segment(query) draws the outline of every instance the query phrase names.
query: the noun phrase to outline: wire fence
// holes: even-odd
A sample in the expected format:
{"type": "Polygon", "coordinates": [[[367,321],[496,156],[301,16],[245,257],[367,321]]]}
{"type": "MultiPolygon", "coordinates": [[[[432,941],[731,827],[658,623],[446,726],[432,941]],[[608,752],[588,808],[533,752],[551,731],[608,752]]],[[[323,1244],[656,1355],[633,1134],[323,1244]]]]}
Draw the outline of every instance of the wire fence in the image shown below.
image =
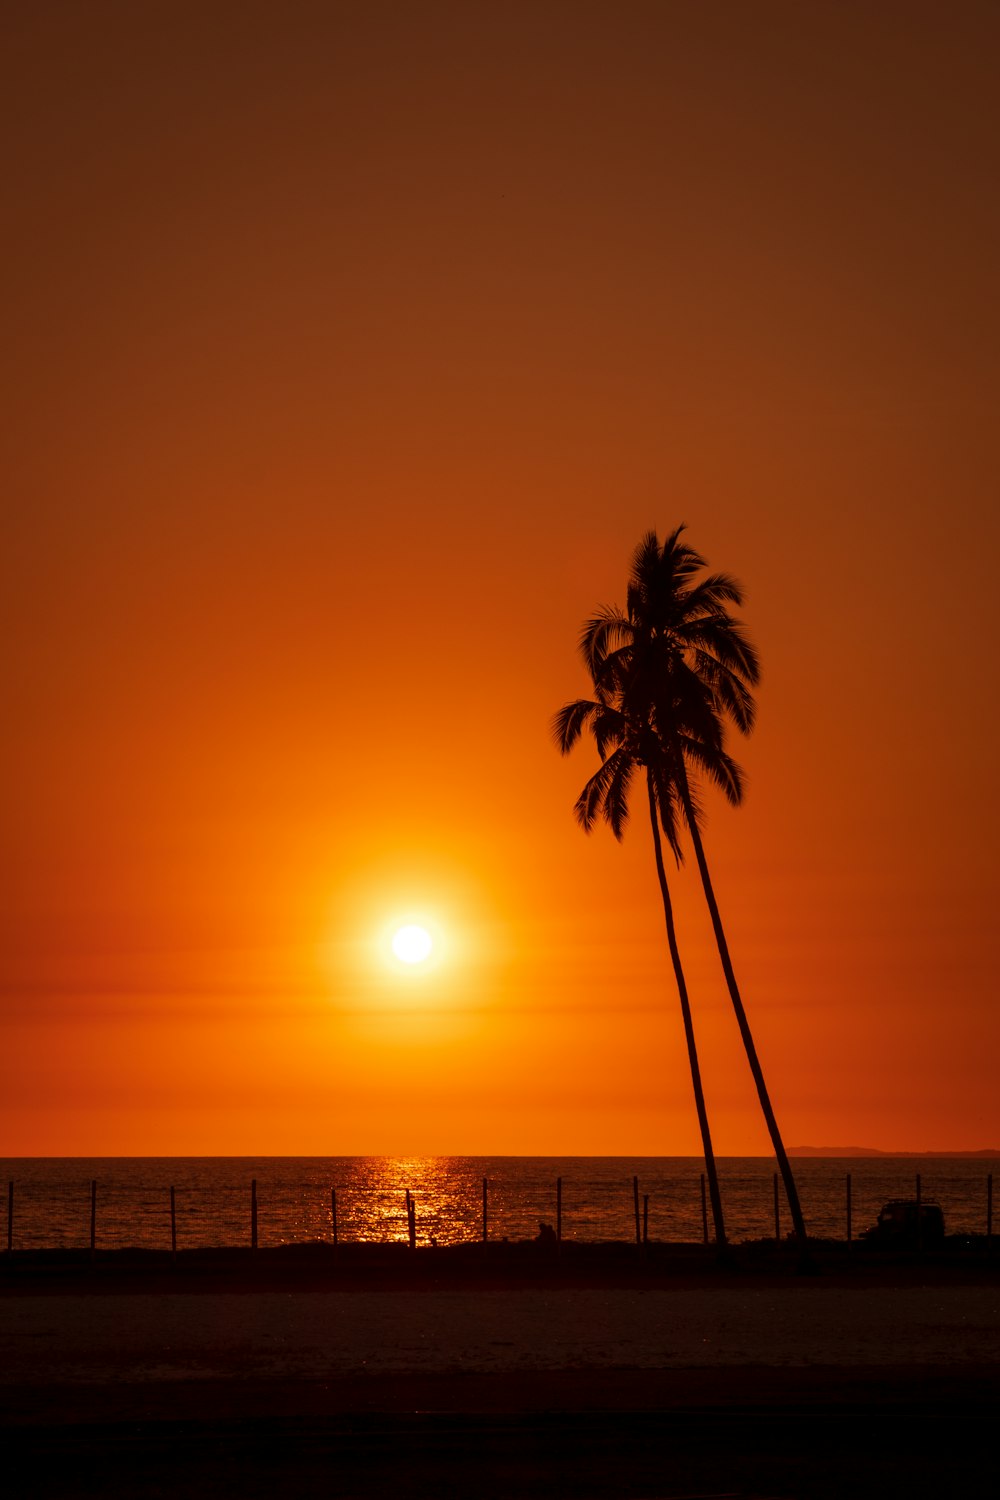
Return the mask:
{"type": "MultiPolygon", "coordinates": [[[[655,1176],[588,1179],[450,1178],[445,1174],[412,1188],[373,1182],[346,1186],[277,1178],[229,1183],[172,1183],[72,1178],[8,1180],[5,1250],[74,1249],[191,1249],[274,1246],[299,1243],[444,1245],[540,1239],[561,1242],[707,1243],[713,1237],[703,1174],[666,1185],[655,1176]]],[[[817,1237],[851,1242],[872,1224],[883,1201],[894,1196],[942,1203],[949,1233],[982,1236],[993,1247],[993,1174],[974,1180],[923,1182],[919,1173],[886,1192],[886,1181],[846,1173],[806,1207],[810,1232],[817,1237]]],[[[732,1241],[785,1236],[791,1226],[777,1174],[770,1179],[760,1173],[722,1180],[728,1235],[732,1241]]]]}

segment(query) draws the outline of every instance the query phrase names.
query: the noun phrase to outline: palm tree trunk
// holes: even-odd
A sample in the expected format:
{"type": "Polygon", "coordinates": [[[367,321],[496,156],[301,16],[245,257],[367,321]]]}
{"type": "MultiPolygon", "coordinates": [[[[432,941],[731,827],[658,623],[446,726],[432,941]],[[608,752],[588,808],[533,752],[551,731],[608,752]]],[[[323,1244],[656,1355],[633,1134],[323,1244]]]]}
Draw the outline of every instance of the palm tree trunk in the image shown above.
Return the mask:
{"type": "Polygon", "coordinates": [[[725,935],[685,774],[682,769],[678,784],[709,910],[722,965],[739,1028],[785,1189],[799,1251],[801,1270],[812,1270],[807,1234],[796,1185],[771,1102],[746,1013],[740,994],[725,935]]]}
{"type": "Polygon", "coordinates": [[[647,768],[647,784],[656,864],[663,904],[669,945],[680,1001],[697,1112],[703,1146],[718,1254],[724,1261],[728,1250],[724,1224],[721,1197],[702,1084],[687,987],[676,938],[672,907],[663,860],[656,801],[652,776],[647,768]]]}

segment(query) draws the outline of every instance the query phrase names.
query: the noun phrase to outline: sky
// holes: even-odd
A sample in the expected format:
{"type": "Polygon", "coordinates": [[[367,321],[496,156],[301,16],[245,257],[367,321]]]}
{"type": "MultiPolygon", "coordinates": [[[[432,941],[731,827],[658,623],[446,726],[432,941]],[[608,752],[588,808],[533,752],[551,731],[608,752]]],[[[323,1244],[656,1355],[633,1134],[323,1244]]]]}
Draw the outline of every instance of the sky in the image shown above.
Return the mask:
{"type": "MultiPolygon", "coordinates": [[[[685,522],[689,544],[745,585],[744,619],[764,662],[756,732],[731,748],[749,775],[744,808],[707,798],[706,848],[747,1008],[786,1143],[959,1151],[1000,1145],[997,984],[999,203],[996,4],[546,0],[14,2],[3,7],[3,170],[2,899],[0,903],[0,1137],[2,1154],[698,1154],[699,1138],[643,805],[622,841],[575,825],[573,800],[598,763],[591,744],[562,760],[549,737],[553,711],[588,688],[575,643],[595,606],[622,603],[633,546],[685,522]],[[386,948],[401,921],[422,922],[436,941],[428,965],[400,966],[386,948]]],[[[716,1149],[724,1155],[769,1151],[691,859],[670,875],[716,1149]]]]}

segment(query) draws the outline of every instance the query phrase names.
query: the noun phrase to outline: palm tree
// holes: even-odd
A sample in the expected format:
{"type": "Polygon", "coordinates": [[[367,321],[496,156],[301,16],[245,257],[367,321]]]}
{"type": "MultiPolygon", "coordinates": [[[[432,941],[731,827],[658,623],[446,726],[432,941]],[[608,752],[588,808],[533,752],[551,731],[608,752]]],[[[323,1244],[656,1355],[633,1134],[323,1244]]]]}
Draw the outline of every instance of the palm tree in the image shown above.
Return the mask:
{"type": "Polygon", "coordinates": [[[720,1190],[703,1089],[688,992],[676,936],[672,904],[663,860],[661,828],[675,856],[679,857],[678,830],[678,803],[674,781],[663,773],[663,756],[651,726],[634,721],[622,705],[622,693],[598,685],[595,700],[580,699],[565,705],[553,719],[553,734],[564,755],[574,747],[585,727],[592,732],[603,764],[588,781],[575,805],[575,815],[588,834],[599,817],[607,822],[617,840],[621,841],[628,818],[628,796],[636,771],[644,771],[657,874],[660,886],[669,946],[680,1002],[695,1100],[703,1147],[718,1255],[725,1259],[727,1247],[720,1190]]]}
{"type": "Polygon", "coordinates": [[[668,782],[691,838],[728,989],[787,1196],[794,1229],[804,1263],[808,1258],[807,1236],[796,1186],[771,1102],[734,971],[701,837],[697,776],[706,776],[720,787],[733,806],[743,801],[743,774],[723,749],[725,726],[731,722],[741,734],[750,734],[756,717],[753,693],[760,674],[757,653],[728,607],[743,605],[741,586],[731,576],[717,572],[700,577],[706,560],[680,540],[683,527],[678,528],[660,545],[655,532],[647,533],[634,552],[625,613],[605,608],[584,627],[581,646],[599,698],[615,697],[634,721],[648,726],[658,745],[661,778],[668,782]]]}

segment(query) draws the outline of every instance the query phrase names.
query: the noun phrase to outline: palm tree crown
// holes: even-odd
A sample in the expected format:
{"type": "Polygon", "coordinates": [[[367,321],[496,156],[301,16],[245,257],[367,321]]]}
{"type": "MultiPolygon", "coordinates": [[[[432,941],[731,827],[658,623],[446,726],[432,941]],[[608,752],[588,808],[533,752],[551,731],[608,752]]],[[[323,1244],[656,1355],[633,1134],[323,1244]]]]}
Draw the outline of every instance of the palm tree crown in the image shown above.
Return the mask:
{"type": "Polygon", "coordinates": [[[586,831],[602,816],[620,839],[628,818],[628,794],[636,767],[648,767],[653,776],[662,830],[678,863],[682,859],[678,829],[686,814],[680,786],[684,780],[695,820],[701,812],[696,788],[699,775],[718,786],[733,805],[741,803],[744,786],[743,772],[723,747],[727,720],[744,734],[754,727],[755,705],[751,690],[760,677],[757,653],[727,606],[742,604],[742,591],[734,579],[718,572],[697,580],[705,559],[679,539],[684,528],[679,526],[661,545],[654,531],[646,534],[634,552],[625,612],[605,607],[583,625],[579,647],[593,682],[595,697],[567,704],[554,719],[554,735],[561,751],[569,752],[585,728],[592,732],[603,764],[582,790],[574,811],[586,831]]]}

